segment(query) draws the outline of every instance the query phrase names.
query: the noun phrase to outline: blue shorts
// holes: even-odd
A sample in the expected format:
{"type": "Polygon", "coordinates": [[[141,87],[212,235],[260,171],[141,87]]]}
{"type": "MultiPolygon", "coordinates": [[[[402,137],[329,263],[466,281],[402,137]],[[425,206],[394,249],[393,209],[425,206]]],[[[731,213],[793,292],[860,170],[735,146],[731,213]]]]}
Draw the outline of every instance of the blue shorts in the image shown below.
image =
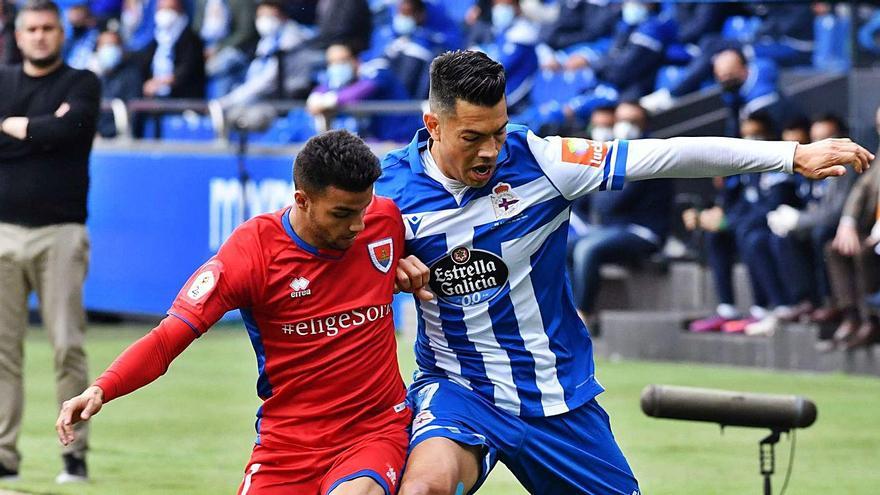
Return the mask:
{"type": "Polygon", "coordinates": [[[436,437],[447,438],[465,445],[482,446],[484,454],[480,476],[471,493],[476,492],[498,460],[504,463],[531,494],[640,495],[638,483],[613,436],[607,414],[594,399],[572,411],[552,417],[519,417],[502,410],[470,390],[444,377],[423,376],[410,386],[408,399],[413,408],[414,416],[409,451],[423,441],[436,437]]]}

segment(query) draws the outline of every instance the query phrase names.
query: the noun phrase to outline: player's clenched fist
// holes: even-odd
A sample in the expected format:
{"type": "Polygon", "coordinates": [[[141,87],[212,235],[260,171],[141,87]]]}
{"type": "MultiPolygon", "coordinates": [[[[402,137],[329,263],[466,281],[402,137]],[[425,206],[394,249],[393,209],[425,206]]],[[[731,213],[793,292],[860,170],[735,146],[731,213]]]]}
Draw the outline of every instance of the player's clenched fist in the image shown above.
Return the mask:
{"type": "Polygon", "coordinates": [[[861,172],[869,168],[871,162],[875,156],[859,145],[846,138],[831,138],[805,145],[797,145],[794,157],[794,171],[812,179],[822,179],[835,176],[840,176],[846,173],[845,165],[852,164],[856,171],[861,172]]]}
{"type": "Polygon", "coordinates": [[[427,266],[414,256],[411,255],[399,260],[396,275],[395,291],[401,291],[410,292],[420,299],[426,301],[432,300],[434,296],[426,287],[429,281],[430,276],[430,272],[427,266]]]}
{"type": "Polygon", "coordinates": [[[66,401],[62,405],[56,424],[56,430],[59,438],[62,444],[67,445],[71,443],[75,437],[73,425],[80,421],[85,421],[99,412],[103,404],[103,391],[98,386],[91,386],[81,394],[66,401]]]}

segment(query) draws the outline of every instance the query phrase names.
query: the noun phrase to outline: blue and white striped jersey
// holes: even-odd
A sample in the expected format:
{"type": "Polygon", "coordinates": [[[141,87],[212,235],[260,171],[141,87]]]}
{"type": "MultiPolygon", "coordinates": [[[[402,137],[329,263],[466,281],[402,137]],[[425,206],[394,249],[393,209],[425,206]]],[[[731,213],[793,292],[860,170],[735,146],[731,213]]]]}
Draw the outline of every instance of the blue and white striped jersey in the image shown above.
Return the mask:
{"type": "Polygon", "coordinates": [[[444,375],[479,394],[506,411],[523,416],[548,416],[560,414],[584,404],[604,389],[595,379],[591,340],[575,309],[564,261],[571,201],[594,190],[621,189],[630,167],[636,173],[634,178],[719,175],[745,170],[790,170],[794,146],[767,148],[761,157],[739,157],[728,140],[715,148],[703,146],[697,157],[687,156],[694,143],[656,140],[597,142],[572,138],[539,138],[523,126],[509,125],[506,141],[500,153],[495,174],[487,185],[454,195],[426,173],[422,155],[428,145],[428,132],[422,128],[407,147],[391,152],[383,159],[383,174],[376,185],[376,193],[393,199],[401,210],[406,226],[406,252],[420,258],[431,270],[430,288],[438,297],[430,302],[417,301],[419,324],[415,349],[417,362],[422,373],[444,375]],[[728,159],[726,168],[712,162],[728,159]],[[696,164],[699,158],[706,161],[705,168],[696,164]]]}

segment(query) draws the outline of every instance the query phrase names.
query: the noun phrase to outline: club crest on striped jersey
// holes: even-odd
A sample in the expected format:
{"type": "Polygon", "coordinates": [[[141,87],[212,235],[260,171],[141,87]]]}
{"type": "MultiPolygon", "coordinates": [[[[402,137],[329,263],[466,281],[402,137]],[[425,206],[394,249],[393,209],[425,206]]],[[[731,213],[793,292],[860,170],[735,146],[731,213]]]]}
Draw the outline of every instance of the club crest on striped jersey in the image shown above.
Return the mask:
{"type": "Polygon", "coordinates": [[[374,267],[383,273],[388,273],[392,264],[393,256],[393,244],[392,239],[390,237],[368,244],[367,248],[374,267]]]}
{"type": "Polygon", "coordinates": [[[561,143],[561,161],[567,163],[584,165],[594,167],[601,167],[604,160],[608,152],[608,146],[606,142],[594,141],[581,138],[562,138],[561,143]]]}
{"type": "Polygon", "coordinates": [[[515,193],[512,188],[508,183],[500,182],[493,187],[490,197],[494,211],[496,219],[508,218],[518,213],[521,202],[521,199],[515,193]]]}
{"type": "Polygon", "coordinates": [[[507,283],[509,274],[509,269],[501,258],[489,251],[464,247],[458,247],[432,264],[430,268],[431,275],[429,285],[439,299],[453,305],[465,307],[487,302],[496,297],[507,283]]]}

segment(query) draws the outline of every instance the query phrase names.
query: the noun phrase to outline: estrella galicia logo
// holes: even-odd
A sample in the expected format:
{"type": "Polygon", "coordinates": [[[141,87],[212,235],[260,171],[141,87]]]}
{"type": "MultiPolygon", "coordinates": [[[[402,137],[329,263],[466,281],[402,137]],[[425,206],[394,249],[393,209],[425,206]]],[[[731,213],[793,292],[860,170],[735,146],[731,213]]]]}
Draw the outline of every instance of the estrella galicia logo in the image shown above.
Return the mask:
{"type": "Polygon", "coordinates": [[[470,306],[489,301],[498,295],[508,281],[509,271],[503,260],[492,252],[464,247],[459,247],[454,249],[446,256],[434,263],[431,267],[431,278],[429,284],[434,293],[442,300],[448,303],[459,306],[470,306]]]}

